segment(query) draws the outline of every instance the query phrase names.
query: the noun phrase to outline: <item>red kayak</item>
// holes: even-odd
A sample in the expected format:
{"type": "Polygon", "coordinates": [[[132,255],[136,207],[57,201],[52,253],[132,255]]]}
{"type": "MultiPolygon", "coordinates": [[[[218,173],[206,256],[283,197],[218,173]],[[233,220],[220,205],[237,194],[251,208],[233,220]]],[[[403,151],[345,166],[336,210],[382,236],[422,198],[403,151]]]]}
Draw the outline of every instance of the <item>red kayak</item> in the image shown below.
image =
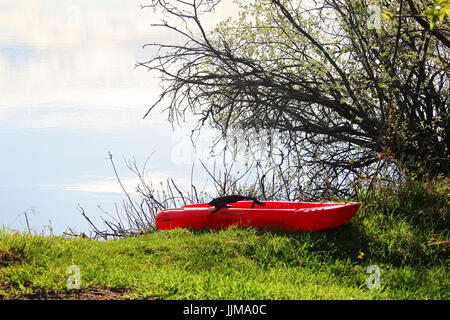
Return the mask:
{"type": "Polygon", "coordinates": [[[264,201],[262,206],[258,201],[255,207],[255,202],[249,201],[238,201],[227,206],[218,208],[207,203],[188,205],[179,208],[162,210],[155,218],[158,229],[170,229],[191,227],[197,229],[223,229],[233,225],[271,229],[280,228],[285,230],[314,231],[325,229],[331,229],[339,227],[353,218],[360,207],[360,203],[322,203],[300,202],[278,202],[264,201]]]}

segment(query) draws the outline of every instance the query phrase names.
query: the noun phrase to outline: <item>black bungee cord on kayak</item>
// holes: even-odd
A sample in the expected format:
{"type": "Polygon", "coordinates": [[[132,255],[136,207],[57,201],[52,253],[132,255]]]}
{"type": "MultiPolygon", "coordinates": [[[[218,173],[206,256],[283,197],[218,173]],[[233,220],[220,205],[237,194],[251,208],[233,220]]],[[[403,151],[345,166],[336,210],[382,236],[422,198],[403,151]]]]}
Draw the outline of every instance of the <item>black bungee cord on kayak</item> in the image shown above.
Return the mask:
{"type": "Polygon", "coordinates": [[[252,200],[253,202],[250,208],[254,208],[255,204],[257,204],[262,206],[266,205],[264,203],[258,200],[254,197],[243,196],[239,195],[230,195],[228,196],[224,196],[217,198],[214,199],[210,202],[208,204],[215,207],[216,208],[215,210],[211,212],[211,214],[216,212],[223,208],[230,208],[227,204],[234,203],[238,201],[247,200],[252,200]]]}

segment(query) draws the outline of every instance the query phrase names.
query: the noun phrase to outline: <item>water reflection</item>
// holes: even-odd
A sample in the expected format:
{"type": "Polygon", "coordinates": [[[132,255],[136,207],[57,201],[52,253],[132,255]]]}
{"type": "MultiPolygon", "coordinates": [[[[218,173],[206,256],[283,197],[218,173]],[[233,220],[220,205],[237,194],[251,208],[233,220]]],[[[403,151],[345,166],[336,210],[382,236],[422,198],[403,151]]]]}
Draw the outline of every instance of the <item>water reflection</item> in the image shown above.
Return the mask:
{"type": "MultiPolygon", "coordinates": [[[[171,157],[174,141],[170,126],[165,121],[165,117],[154,111],[146,120],[141,119],[160,90],[158,79],[147,73],[145,69],[134,69],[135,62],[144,60],[152,54],[151,47],[141,48],[144,43],[167,40],[172,36],[159,29],[151,29],[150,24],[159,20],[152,10],[140,10],[141,1],[125,0],[2,0],[0,6],[0,225],[25,230],[25,225],[15,218],[29,208],[35,209],[37,213],[31,217],[31,223],[38,228],[51,220],[56,233],[62,233],[68,225],[75,226],[81,231],[88,227],[77,209],[78,202],[92,215],[98,213],[97,204],[114,211],[114,202],[124,199],[119,189],[114,187],[113,173],[106,156],[109,151],[116,157],[120,174],[125,181],[133,182],[133,177],[121,159],[135,157],[141,164],[154,151],[150,165],[150,174],[160,180],[170,176],[182,181],[189,181],[192,164],[173,162],[171,157]]],[[[218,8],[216,19],[225,18],[218,8]]],[[[215,19],[209,19],[208,24],[215,25],[215,19]]],[[[224,14],[230,2],[225,2],[224,14]]]]}
{"type": "Polygon", "coordinates": [[[25,227],[17,217],[29,208],[35,208],[37,213],[29,218],[34,226],[47,225],[50,219],[56,232],[62,233],[68,224],[82,229],[86,227],[77,209],[78,202],[95,213],[97,205],[112,208],[123,196],[120,190],[114,187],[113,173],[105,158],[108,151],[115,155],[124,180],[133,181],[121,158],[134,156],[142,161],[153,151],[158,150],[154,157],[153,171],[160,177],[164,174],[177,174],[176,170],[168,170],[171,134],[164,122],[164,117],[156,113],[144,121],[142,117],[158,90],[157,81],[142,69],[134,69],[135,62],[151,54],[141,46],[153,35],[149,25],[152,12],[140,10],[138,1],[123,0],[119,1],[30,1],[1,1],[0,8],[0,123],[0,201],[2,205],[0,213],[0,224],[20,229],[25,227]]]}

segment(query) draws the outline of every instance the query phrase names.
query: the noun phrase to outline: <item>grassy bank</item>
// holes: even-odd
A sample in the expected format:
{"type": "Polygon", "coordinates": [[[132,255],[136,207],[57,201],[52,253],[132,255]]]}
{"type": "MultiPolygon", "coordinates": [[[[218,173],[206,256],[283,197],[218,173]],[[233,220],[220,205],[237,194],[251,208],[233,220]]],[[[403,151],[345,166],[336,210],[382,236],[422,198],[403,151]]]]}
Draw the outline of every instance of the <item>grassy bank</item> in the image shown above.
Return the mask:
{"type": "Polygon", "coordinates": [[[69,275],[66,270],[71,264],[80,267],[81,289],[102,288],[127,289],[124,298],[200,299],[450,299],[449,247],[445,241],[449,240],[448,224],[448,186],[422,184],[421,189],[395,190],[382,189],[360,195],[363,205],[355,218],[349,223],[338,229],[311,233],[287,232],[232,228],[222,231],[173,230],[116,240],[100,241],[84,238],[45,237],[22,234],[11,234],[4,230],[0,237],[0,298],[17,298],[29,294],[43,294],[51,292],[65,292],[69,275]],[[367,268],[375,264],[380,272],[379,289],[367,287],[368,278],[373,279],[375,273],[367,273],[367,268]]]}

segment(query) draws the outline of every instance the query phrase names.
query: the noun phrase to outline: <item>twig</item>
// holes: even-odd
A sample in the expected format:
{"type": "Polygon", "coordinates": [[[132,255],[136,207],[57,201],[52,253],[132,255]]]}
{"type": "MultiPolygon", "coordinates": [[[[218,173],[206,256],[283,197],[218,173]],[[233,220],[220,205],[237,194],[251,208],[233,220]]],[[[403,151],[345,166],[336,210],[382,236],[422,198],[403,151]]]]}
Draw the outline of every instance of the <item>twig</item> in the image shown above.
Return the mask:
{"type": "Polygon", "coordinates": [[[115,175],[121,187],[129,201],[130,204],[135,211],[136,212],[138,212],[135,207],[133,202],[127,191],[125,189],[120,179],[115,166],[114,162],[112,158],[112,155],[109,151],[108,153],[108,157],[112,165],[113,169],[115,173],[115,175]]]}
{"type": "Polygon", "coordinates": [[[31,234],[31,230],[30,228],[28,219],[27,214],[27,209],[24,213],[26,221],[29,234],[31,234]]]}

